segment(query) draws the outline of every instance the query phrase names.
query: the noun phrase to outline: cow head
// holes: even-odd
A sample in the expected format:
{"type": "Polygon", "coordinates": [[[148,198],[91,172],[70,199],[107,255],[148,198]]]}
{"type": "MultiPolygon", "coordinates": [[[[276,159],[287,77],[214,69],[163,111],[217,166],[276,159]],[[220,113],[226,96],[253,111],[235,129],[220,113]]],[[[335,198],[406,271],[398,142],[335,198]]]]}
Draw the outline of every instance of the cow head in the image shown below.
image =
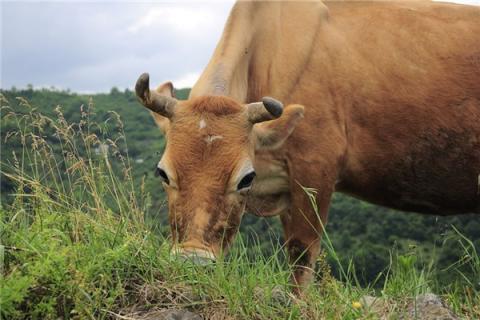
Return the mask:
{"type": "Polygon", "coordinates": [[[162,84],[156,91],[149,91],[149,74],[142,74],[138,80],[136,86],[136,93],[142,104],[151,110],[156,122],[166,136],[166,146],[165,151],[156,169],[168,196],[169,216],[175,252],[185,256],[194,256],[197,261],[215,259],[221,252],[225,252],[237,231],[245,208],[247,195],[255,178],[255,151],[264,148],[277,149],[288,137],[293,130],[298,119],[303,116],[303,107],[298,105],[287,106],[284,111],[281,103],[271,98],[265,98],[260,102],[243,105],[227,97],[215,96],[199,97],[184,101],[179,101],[173,98],[173,86],[169,83],[162,84]]]}

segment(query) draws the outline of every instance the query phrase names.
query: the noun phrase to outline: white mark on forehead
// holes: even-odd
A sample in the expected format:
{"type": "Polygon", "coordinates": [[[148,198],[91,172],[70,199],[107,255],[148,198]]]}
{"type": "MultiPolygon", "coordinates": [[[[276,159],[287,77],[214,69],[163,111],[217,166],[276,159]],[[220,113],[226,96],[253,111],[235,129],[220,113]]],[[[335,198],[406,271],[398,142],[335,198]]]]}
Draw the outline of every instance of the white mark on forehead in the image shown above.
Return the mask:
{"type": "Polygon", "coordinates": [[[212,142],[216,140],[223,139],[223,136],[219,135],[210,135],[206,137],[205,136],[204,141],[208,143],[206,144],[211,144],[212,142]]]}
{"type": "Polygon", "coordinates": [[[200,130],[205,128],[206,126],[206,121],[203,119],[202,118],[199,122],[199,128],[200,130]]]}

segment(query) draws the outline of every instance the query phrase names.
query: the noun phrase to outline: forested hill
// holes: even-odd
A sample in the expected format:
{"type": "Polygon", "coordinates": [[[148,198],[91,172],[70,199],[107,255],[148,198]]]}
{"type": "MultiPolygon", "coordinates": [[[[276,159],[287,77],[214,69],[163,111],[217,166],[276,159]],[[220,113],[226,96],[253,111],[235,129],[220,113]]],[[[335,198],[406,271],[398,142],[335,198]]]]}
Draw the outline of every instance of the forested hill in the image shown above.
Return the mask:
{"type": "MultiPolygon", "coordinates": [[[[331,207],[327,229],[328,234],[339,257],[345,266],[353,259],[357,276],[361,283],[372,282],[389,265],[391,252],[396,251],[400,254],[415,257],[414,261],[419,265],[432,263],[439,283],[450,283],[455,279],[461,278],[448,267],[460,260],[463,251],[458,241],[460,235],[453,229],[452,224],[466,237],[472,240],[478,250],[480,246],[480,218],[471,216],[439,217],[394,211],[337,194],[331,207]]],[[[123,124],[128,147],[128,152],[133,168],[132,173],[138,187],[144,180],[144,187],[150,195],[149,205],[145,212],[153,226],[157,225],[159,230],[166,232],[164,196],[159,180],[154,177],[154,169],[160,158],[164,144],[164,140],[154,123],[148,111],[141,107],[132,91],[128,90],[123,91],[113,88],[109,94],[86,95],[56,90],[2,90],[2,94],[13,108],[21,108],[21,97],[28,100],[32,106],[42,113],[52,117],[58,117],[60,113],[69,121],[79,122],[83,111],[89,108],[91,120],[107,124],[118,114],[123,124]]],[[[281,237],[281,229],[277,218],[263,219],[246,214],[242,226],[242,232],[251,240],[260,241],[264,254],[271,254],[269,247],[272,237],[281,237]]],[[[2,171],[7,170],[5,164],[14,161],[12,157],[13,152],[20,153],[19,146],[5,139],[15,124],[2,112],[2,171]]],[[[15,192],[15,185],[2,174],[1,186],[2,198],[2,206],[7,209],[12,197],[8,195],[15,192]]],[[[188,95],[188,89],[177,90],[177,97],[181,99],[188,95]]],[[[337,272],[338,266],[332,262],[332,268],[337,272]]]]}

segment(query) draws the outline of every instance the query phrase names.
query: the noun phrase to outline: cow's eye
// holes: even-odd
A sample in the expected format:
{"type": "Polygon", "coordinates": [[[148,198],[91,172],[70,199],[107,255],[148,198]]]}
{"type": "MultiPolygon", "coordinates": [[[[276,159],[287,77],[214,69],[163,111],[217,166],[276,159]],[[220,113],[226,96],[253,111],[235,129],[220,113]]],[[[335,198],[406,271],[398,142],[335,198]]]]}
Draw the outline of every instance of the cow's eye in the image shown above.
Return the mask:
{"type": "Polygon", "coordinates": [[[160,176],[166,184],[169,184],[169,179],[166,173],[163,169],[157,167],[155,171],[155,175],[156,177],[160,176]]]}
{"type": "Polygon", "coordinates": [[[254,172],[250,172],[242,178],[237,187],[237,190],[241,191],[239,190],[250,188],[253,181],[256,175],[256,173],[254,172]]]}

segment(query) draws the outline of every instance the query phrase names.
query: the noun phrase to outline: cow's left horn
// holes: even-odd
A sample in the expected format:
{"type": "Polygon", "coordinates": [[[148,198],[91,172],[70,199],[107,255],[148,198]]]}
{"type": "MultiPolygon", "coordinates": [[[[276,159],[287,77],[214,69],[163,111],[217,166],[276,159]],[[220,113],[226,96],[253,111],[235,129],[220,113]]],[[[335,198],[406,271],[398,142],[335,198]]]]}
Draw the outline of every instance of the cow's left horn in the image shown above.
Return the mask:
{"type": "Polygon", "coordinates": [[[252,103],[247,105],[247,110],[248,118],[251,123],[256,123],[271,120],[280,117],[283,111],[283,104],[279,101],[270,97],[264,97],[261,102],[252,103]]]}
{"type": "Polygon", "coordinates": [[[156,91],[150,91],[149,86],[149,73],[143,73],[138,79],[135,86],[136,95],[140,100],[143,105],[152,111],[161,115],[170,119],[173,115],[177,100],[171,97],[165,96],[156,91]]]}

